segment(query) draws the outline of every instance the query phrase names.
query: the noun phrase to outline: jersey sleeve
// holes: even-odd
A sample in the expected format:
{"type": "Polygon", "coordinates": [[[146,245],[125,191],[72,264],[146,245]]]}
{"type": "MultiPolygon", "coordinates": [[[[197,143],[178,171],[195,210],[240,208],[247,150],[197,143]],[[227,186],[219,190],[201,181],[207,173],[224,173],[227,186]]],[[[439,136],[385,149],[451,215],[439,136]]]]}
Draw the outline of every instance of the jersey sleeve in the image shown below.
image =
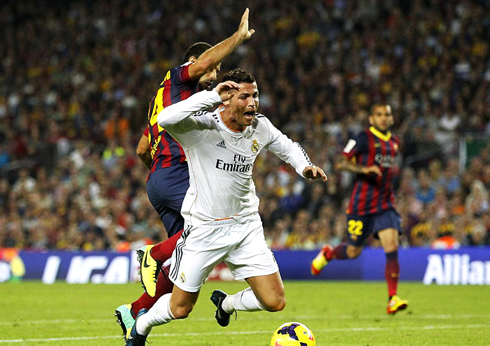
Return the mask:
{"type": "Polygon", "coordinates": [[[187,63],[174,68],[174,72],[173,75],[175,79],[173,82],[175,85],[182,84],[186,84],[195,83],[195,80],[191,79],[189,73],[189,67],[192,63],[187,63]]]}
{"type": "Polygon", "coordinates": [[[282,160],[292,165],[300,176],[304,177],[303,172],[306,167],[313,165],[304,149],[303,149],[299,143],[293,141],[275,127],[272,124],[268,119],[262,116],[261,120],[265,122],[268,127],[270,132],[269,141],[266,145],[265,148],[272,152],[282,160]]]}
{"type": "Polygon", "coordinates": [[[158,115],[157,120],[159,125],[164,128],[177,140],[183,145],[190,147],[200,142],[202,134],[202,130],[198,135],[191,130],[196,130],[208,127],[212,120],[212,113],[205,110],[218,103],[222,103],[219,95],[215,90],[199,92],[184,100],[164,108],[158,115]]]}
{"type": "Polygon", "coordinates": [[[210,91],[202,91],[193,95],[187,99],[166,107],[161,111],[159,113],[157,117],[157,121],[160,126],[164,127],[174,126],[187,119],[192,119],[191,115],[197,115],[199,111],[202,111],[222,102],[218,93],[214,89],[210,91]]]}
{"type": "Polygon", "coordinates": [[[143,135],[146,137],[150,136],[149,135],[149,123],[145,128],[143,135]]]}
{"type": "Polygon", "coordinates": [[[344,148],[343,152],[343,156],[347,158],[349,160],[363,153],[368,152],[368,140],[366,132],[363,131],[360,133],[355,137],[349,140],[344,148]]]}

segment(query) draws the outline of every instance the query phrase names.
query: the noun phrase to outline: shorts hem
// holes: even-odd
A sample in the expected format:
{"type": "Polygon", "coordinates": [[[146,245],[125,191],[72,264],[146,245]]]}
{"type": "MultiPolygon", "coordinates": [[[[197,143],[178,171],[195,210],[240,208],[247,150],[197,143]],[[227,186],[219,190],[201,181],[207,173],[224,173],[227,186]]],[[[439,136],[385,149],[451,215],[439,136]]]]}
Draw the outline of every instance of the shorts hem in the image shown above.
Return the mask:
{"type": "Polygon", "coordinates": [[[276,269],[259,273],[254,273],[250,275],[244,275],[234,276],[234,280],[245,280],[252,277],[264,276],[274,274],[277,272],[279,272],[279,268],[276,268],[276,269]]]}
{"type": "Polygon", "coordinates": [[[173,283],[176,286],[180,289],[186,292],[191,293],[195,293],[199,292],[202,286],[202,285],[198,287],[191,287],[184,284],[177,280],[173,280],[171,277],[170,279],[173,283]]]}

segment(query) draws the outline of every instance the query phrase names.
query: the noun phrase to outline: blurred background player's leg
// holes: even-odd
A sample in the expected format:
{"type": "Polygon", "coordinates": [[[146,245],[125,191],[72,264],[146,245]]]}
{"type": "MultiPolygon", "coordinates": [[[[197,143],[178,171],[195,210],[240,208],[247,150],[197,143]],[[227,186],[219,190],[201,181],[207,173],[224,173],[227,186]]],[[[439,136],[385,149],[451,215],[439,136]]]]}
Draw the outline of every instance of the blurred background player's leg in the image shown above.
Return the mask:
{"type": "Polygon", "coordinates": [[[398,258],[399,235],[397,230],[393,228],[387,228],[389,229],[384,229],[378,232],[378,235],[385,252],[386,257],[385,274],[388,290],[388,297],[387,314],[394,314],[399,311],[406,309],[408,305],[408,301],[402,299],[397,296],[397,290],[400,273],[400,268],[398,258]]]}

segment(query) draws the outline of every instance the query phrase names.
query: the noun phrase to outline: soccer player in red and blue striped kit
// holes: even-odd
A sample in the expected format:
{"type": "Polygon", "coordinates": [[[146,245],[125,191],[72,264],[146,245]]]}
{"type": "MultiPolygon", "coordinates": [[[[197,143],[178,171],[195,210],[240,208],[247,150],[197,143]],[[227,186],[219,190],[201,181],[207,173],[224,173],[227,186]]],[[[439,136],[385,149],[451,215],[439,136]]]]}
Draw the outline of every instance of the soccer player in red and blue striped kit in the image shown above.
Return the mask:
{"type": "Polygon", "coordinates": [[[371,127],[358,134],[356,138],[349,140],[343,152],[343,157],[336,169],[357,173],[347,212],[347,227],[349,239],[349,243],[343,243],[334,248],[326,244],[311,263],[311,275],[318,275],[325,266],[332,260],[354,259],[360,256],[365,241],[371,233],[380,240],[386,255],[385,278],[387,282],[389,300],[387,308],[388,314],[393,314],[408,307],[408,301],[402,299],[397,296],[397,289],[400,270],[398,258],[399,235],[401,231],[401,218],[395,208],[394,191],[392,180],[398,174],[399,168],[396,162],[396,156],[399,150],[400,144],[398,137],[389,131],[394,122],[390,105],[376,104],[371,107],[368,119],[371,127]]]}
{"type": "Polygon", "coordinates": [[[181,101],[202,90],[210,89],[217,76],[221,66],[221,62],[241,44],[250,38],[255,31],[249,28],[249,8],[243,14],[238,29],[233,35],[213,46],[203,42],[195,43],[186,51],[183,64],[168,71],[155,96],[150,103],[148,114],[148,125],[138,144],[136,151],[141,160],[150,170],[147,182],[147,189],[148,197],[154,208],[158,212],[168,234],[169,239],[154,245],[148,245],[138,251],[141,268],[141,278],[145,291],[140,298],[130,304],[125,304],[118,307],[115,312],[117,320],[122,329],[126,342],[133,344],[128,338],[136,317],[140,310],[151,308],[162,295],[172,291],[173,283],[167,278],[168,266],[162,266],[171,256],[177,241],[181,236],[184,225],[184,219],[180,213],[184,197],[189,186],[189,173],[185,154],[180,144],[163,128],[157,123],[157,116],[164,108],[181,101]]]}

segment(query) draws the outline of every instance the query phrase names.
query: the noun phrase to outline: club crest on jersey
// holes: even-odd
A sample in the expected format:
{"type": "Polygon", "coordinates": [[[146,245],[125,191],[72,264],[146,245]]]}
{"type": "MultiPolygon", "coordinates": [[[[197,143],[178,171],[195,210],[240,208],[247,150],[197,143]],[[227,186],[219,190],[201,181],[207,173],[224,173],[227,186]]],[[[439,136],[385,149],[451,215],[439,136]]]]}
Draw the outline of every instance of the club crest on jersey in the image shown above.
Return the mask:
{"type": "Polygon", "coordinates": [[[183,284],[184,283],[186,282],[186,278],[184,273],[182,272],[180,276],[180,280],[183,284]]]}
{"type": "Polygon", "coordinates": [[[259,151],[260,147],[258,142],[255,138],[252,143],[251,150],[253,153],[257,153],[259,151]]]}

